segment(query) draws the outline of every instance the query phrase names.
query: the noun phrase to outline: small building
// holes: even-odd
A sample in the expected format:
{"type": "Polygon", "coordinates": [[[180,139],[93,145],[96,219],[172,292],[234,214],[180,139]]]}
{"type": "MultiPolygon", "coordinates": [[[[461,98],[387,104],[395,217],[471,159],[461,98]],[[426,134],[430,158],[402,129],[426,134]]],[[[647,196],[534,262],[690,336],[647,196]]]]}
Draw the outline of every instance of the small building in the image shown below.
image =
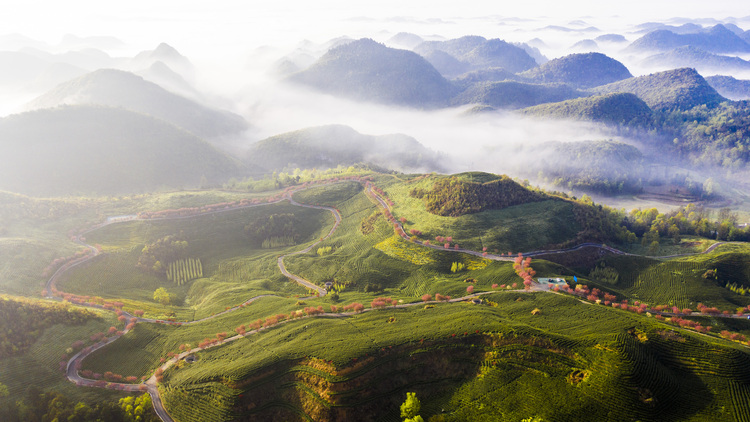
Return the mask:
{"type": "Polygon", "coordinates": [[[550,285],[553,287],[558,286],[562,287],[563,285],[567,285],[567,282],[562,278],[539,278],[538,277],[537,282],[542,285],[550,285]]]}

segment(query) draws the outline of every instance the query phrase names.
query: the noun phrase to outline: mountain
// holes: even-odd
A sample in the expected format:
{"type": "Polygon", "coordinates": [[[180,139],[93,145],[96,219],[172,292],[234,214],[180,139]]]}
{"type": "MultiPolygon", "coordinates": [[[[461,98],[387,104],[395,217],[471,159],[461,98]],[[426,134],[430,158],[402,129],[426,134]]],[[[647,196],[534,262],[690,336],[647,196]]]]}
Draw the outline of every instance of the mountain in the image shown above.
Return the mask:
{"type": "Polygon", "coordinates": [[[446,52],[439,50],[434,50],[423,55],[424,58],[444,76],[447,78],[454,78],[469,71],[472,67],[469,63],[463,62],[446,52]]]}
{"type": "Polygon", "coordinates": [[[618,61],[600,53],[583,53],[581,54],[573,54],[552,60],[538,67],[522,73],[521,75],[541,83],[566,83],[579,88],[589,88],[610,83],[632,77],[627,68],[618,61]]]}
{"type": "Polygon", "coordinates": [[[246,129],[247,125],[243,118],[230,112],[212,109],[170,92],[151,82],[146,81],[141,77],[125,71],[110,69],[101,69],[64,83],[29,103],[30,109],[55,107],[64,104],[93,104],[124,108],[163,119],[187,130],[201,137],[216,137],[239,132],[246,129]]]}
{"type": "Polygon", "coordinates": [[[712,107],[725,100],[693,68],[681,68],[632,78],[606,85],[594,88],[593,91],[601,94],[622,92],[633,93],[643,100],[650,107],[655,110],[675,109],[686,110],[701,105],[712,107]]]}
{"type": "Polygon", "coordinates": [[[502,68],[491,68],[478,70],[464,73],[452,81],[461,87],[467,88],[474,84],[485,82],[496,82],[509,80],[520,81],[524,81],[524,79],[511,72],[508,71],[502,68]]]}
{"type": "Polygon", "coordinates": [[[178,73],[167,66],[164,62],[156,61],[149,68],[134,72],[138,75],[142,77],[146,80],[154,83],[173,93],[192,99],[196,100],[202,97],[200,93],[178,73]]]}
{"type": "Polygon", "coordinates": [[[688,46],[696,47],[712,53],[745,53],[750,52],[750,44],[722,25],[719,24],[709,29],[698,32],[681,34],[664,29],[655,30],[646,34],[632,43],[627,50],[644,52],[651,51],[668,51],[679,47],[688,46]]]}
{"type": "Polygon", "coordinates": [[[642,126],[652,122],[653,112],[646,103],[635,95],[630,93],[615,93],[583,98],[573,99],[557,103],[544,104],[524,109],[522,113],[530,115],[568,119],[580,119],[629,126],[642,126]]]}
{"type": "Polygon", "coordinates": [[[411,51],[389,48],[370,39],[361,39],[331,49],[310,67],[287,78],[288,81],[312,87],[320,91],[352,99],[425,108],[430,108],[445,105],[454,91],[454,87],[431,65],[422,57],[411,51]]]}
{"type": "Polygon", "coordinates": [[[535,84],[512,81],[480,83],[467,89],[453,99],[453,104],[457,105],[468,104],[481,104],[499,108],[513,109],[527,107],[543,103],[556,102],[579,97],[585,94],[565,84],[535,84]]]}
{"type": "Polygon", "coordinates": [[[585,39],[580,41],[579,41],[574,44],[570,47],[572,51],[573,50],[585,52],[591,52],[599,50],[599,46],[595,40],[589,39],[585,39]]]}
{"type": "Polygon", "coordinates": [[[527,176],[540,178],[545,182],[564,189],[572,189],[607,195],[640,193],[642,189],[641,179],[644,175],[644,156],[635,146],[609,140],[599,141],[561,142],[550,142],[540,145],[535,153],[535,164],[520,171],[527,176]]]}
{"type": "Polygon", "coordinates": [[[162,120],[119,108],[87,106],[67,106],[28,112],[0,119],[0,189],[32,195],[115,194],[142,192],[158,189],[198,186],[204,176],[209,183],[219,183],[240,173],[240,167],[235,161],[192,134],[162,120]]]}
{"type": "Polygon", "coordinates": [[[735,101],[746,100],[750,99],[750,80],[740,80],[733,78],[735,77],[718,75],[716,76],[706,77],[705,80],[722,96],[735,101]]]}
{"type": "Polygon", "coordinates": [[[750,62],[737,57],[730,57],[711,53],[699,48],[691,46],[683,46],[667,52],[651,56],[641,61],[641,65],[649,67],[675,68],[680,67],[691,67],[702,73],[724,72],[737,71],[746,71],[750,70],[750,62]]]}
{"type": "Polygon", "coordinates": [[[388,39],[387,44],[395,45],[406,48],[412,49],[424,41],[424,39],[416,34],[404,32],[400,32],[388,39]]]}
{"type": "Polygon", "coordinates": [[[252,146],[247,154],[247,161],[253,165],[263,168],[269,171],[287,168],[331,168],[340,165],[346,166],[358,163],[367,163],[382,167],[416,171],[440,171],[443,167],[437,154],[426,148],[413,138],[400,134],[378,136],[364,135],[347,126],[341,125],[326,125],[328,126],[313,127],[274,136],[258,142],[252,146]]]}
{"type": "Polygon", "coordinates": [[[147,68],[157,62],[162,62],[188,80],[192,80],[194,76],[195,70],[189,59],[181,54],[173,47],[165,43],[161,43],[153,50],[142,51],[135,56],[131,61],[132,68],[137,69],[147,68]]]}
{"type": "Polygon", "coordinates": [[[488,39],[478,36],[466,36],[460,38],[443,41],[425,41],[413,50],[423,56],[427,56],[436,51],[442,51],[469,65],[471,69],[495,68],[500,67],[515,73],[536,67],[538,63],[522,48],[498,39],[488,39]]]}
{"type": "Polygon", "coordinates": [[[702,31],[704,28],[700,25],[693,23],[685,23],[678,26],[665,24],[658,22],[646,22],[636,26],[638,33],[647,33],[658,30],[666,30],[678,34],[683,34],[696,33],[702,31]]]}
{"type": "Polygon", "coordinates": [[[623,43],[627,42],[627,40],[623,35],[619,34],[606,34],[598,36],[593,40],[595,41],[603,43],[623,43]]]}

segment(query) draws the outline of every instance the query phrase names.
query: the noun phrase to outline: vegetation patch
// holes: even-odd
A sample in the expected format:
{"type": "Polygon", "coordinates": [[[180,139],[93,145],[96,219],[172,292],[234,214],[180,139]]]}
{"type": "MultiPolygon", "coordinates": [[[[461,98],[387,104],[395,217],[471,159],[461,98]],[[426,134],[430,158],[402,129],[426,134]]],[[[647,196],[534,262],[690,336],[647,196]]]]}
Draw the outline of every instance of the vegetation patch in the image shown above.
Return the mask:
{"type": "Polygon", "coordinates": [[[477,183],[465,180],[455,176],[437,180],[428,192],[412,190],[412,196],[425,198],[425,203],[427,211],[436,215],[456,217],[467,214],[493,209],[501,209],[516,205],[539,201],[546,199],[542,194],[528,190],[506,176],[501,176],[495,180],[483,183],[477,183]]]}

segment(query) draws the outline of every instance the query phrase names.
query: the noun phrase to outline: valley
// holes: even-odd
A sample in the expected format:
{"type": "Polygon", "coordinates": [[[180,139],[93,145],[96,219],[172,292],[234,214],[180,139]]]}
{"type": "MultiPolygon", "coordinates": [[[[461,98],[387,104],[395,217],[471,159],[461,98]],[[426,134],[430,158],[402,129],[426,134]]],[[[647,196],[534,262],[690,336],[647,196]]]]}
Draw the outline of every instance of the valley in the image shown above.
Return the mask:
{"type": "Polygon", "coordinates": [[[603,4],[409,4],[367,6],[335,0],[306,4],[132,2],[125,5],[72,0],[68,5],[21,6],[1,17],[5,34],[0,31],[0,420],[93,422],[360,421],[366,422],[551,421],[750,421],[750,152],[750,20],[734,0],[707,3],[687,0],[679,8],[636,0],[620,11],[603,4]]]}

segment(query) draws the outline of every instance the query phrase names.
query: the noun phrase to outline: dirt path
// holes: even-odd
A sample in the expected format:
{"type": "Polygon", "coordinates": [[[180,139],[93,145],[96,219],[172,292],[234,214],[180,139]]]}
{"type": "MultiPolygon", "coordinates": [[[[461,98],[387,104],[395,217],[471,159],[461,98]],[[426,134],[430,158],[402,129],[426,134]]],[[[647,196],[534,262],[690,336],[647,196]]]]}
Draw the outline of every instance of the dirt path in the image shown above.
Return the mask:
{"type": "MultiPolygon", "coordinates": [[[[286,201],[295,206],[330,211],[334,218],[334,223],[329,232],[323,237],[301,250],[282,255],[277,258],[277,264],[281,273],[292,280],[309,289],[316,291],[318,296],[326,296],[327,290],[313,283],[288,271],[284,263],[284,258],[307,253],[323,241],[331,237],[338,228],[342,220],[341,214],[334,208],[325,206],[302,204],[293,199],[293,194],[306,189],[337,183],[355,182],[364,183],[358,180],[343,180],[322,184],[318,184],[291,190],[285,193],[282,198],[264,203],[252,204],[211,211],[197,215],[181,216],[169,216],[157,219],[186,219],[204,215],[275,204],[286,201]]],[[[158,389],[156,376],[152,375],[144,384],[107,383],[103,381],[83,378],[78,372],[84,359],[93,352],[109,345],[127,332],[127,329],[122,334],[110,337],[77,353],[67,362],[66,375],[69,380],[79,386],[97,387],[132,392],[146,391],[150,394],[155,412],[165,422],[173,421],[163,404],[158,389]]],[[[49,298],[54,298],[52,294],[58,280],[67,271],[93,259],[101,254],[98,249],[84,242],[83,235],[106,226],[127,221],[148,220],[132,216],[119,216],[92,227],[75,237],[74,242],[91,250],[90,254],[61,266],[46,283],[49,298]]],[[[197,352],[229,343],[270,328],[293,321],[286,320],[269,327],[263,327],[219,341],[207,347],[193,349],[182,353],[164,363],[160,368],[164,371],[185,357],[197,352]]],[[[136,318],[137,322],[154,323],[167,323],[185,325],[203,322],[237,310],[261,298],[275,296],[268,294],[252,297],[242,304],[208,317],[193,321],[177,322],[146,318],[136,318]]],[[[437,245],[426,244],[421,241],[414,241],[419,245],[437,250],[468,254],[498,261],[511,261],[516,257],[496,255],[459,248],[447,248],[437,245]]],[[[524,253],[526,257],[569,252],[588,247],[597,247],[615,254],[633,255],[608,246],[594,243],[585,243],[569,249],[536,251],[524,253]]],[[[364,182],[365,194],[374,200],[381,209],[390,211],[390,207],[386,199],[372,189],[372,183],[364,182]]],[[[523,290],[504,290],[481,292],[445,301],[449,303],[463,302],[487,294],[502,292],[523,292],[523,290]]],[[[326,313],[301,317],[293,320],[315,317],[340,318],[355,315],[354,311],[347,313],[326,313]]],[[[402,303],[388,308],[405,308],[429,304],[442,303],[437,301],[402,303]]],[[[395,220],[394,225],[398,234],[405,240],[410,240],[401,223],[395,220]]],[[[531,291],[540,292],[557,293],[534,285],[531,291]]],[[[709,253],[725,242],[719,242],[712,245],[702,253],[709,253]]],[[[380,309],[367,308],[361,312],[372,312],[380,309]]],[[[134,317],[130,313],[122,312],[129,319],[134,317]]],[[[104,308],[98,305],[80,305],[98,308],[104,308]]],[[[670,258],[682,255],[653,258],[670,258]]]]}

